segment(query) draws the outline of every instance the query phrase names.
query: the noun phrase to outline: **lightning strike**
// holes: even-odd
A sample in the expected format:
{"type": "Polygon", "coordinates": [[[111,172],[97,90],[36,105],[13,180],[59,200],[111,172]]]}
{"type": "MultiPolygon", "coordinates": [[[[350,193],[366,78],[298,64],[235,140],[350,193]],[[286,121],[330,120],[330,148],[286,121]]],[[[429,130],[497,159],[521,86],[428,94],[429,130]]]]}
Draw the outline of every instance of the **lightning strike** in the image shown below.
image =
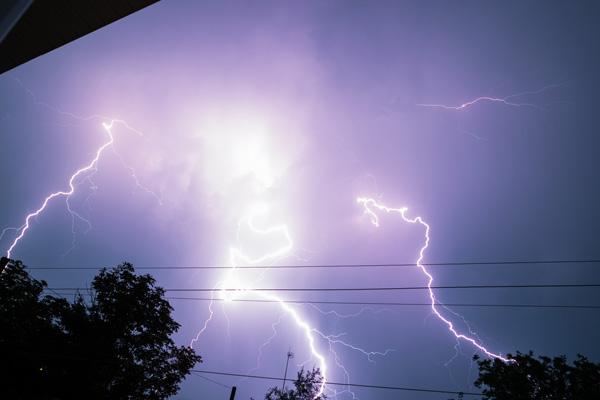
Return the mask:
{"type": "Polygon", "coordinates": [[[96,188],[92,181],[93,175],[97,172],[99,159],[104,151],[110,147],[122,162],[123,166],[131,170],[131,175],[134,179],[136,186],[151,194],[162,204],[162,199],[153,192],[141,185],[135,174],[135,170],[133,168],[126,166],[122,157],[114,147],[114,137],[112,131],[114,123],[121,123],[128,127],[128,126],[123,120],[111,120],[110,123],[103,123],[102,125],[108,136],[108,140],[96,151],[95,156],[89,164],[77,170],[70,178],[68,182],[68,190],[61,190],[48,195],[37,210],[27,215],[24,224],[17,228],[5,228],[0,236],[0,238],[9,230],[14,230],[18,233],[7,251],[7,258],[10,258],[12,252],[19,242],[25,235],[31,225],[31,220],[36,218],[44,211],[51,200],[57,197],[64,196],[67,209],[71,216],[72,220],[71,230],[73,235],[73,241],[71,247],[63,256],[64,257],[68,252],[74,248],[75,234],[75,220],[83,221],[91,230],[91,223],[84,217],[72,209],[69,201],[75,192],[76,186],[86,181],[91,184],[92,192],[91,197],[95,192],[96,188]]]}
{"type": "Polygon", "coordinates": [[[357,317],[366,312],[366,311],[370,311],[374,314],[378,314],[384,312],[388,312],[393,313],[393,311],[389,309],[376,310],[371,307],[364,307],[359,311],[355,313],[349,314],[342,314],[334,310],[328,311],[324,311],[315,305],[311,303],[305,303],[305,305],[309,306],[315,309],[319,312],[324,315],[328,315],[332,314],[339,318],[344,318],[357,317]]]}
{"type": "Polygon", "coordinates": [[[129,130],[136,133],[140,136],[144,135],[139,131],[130,126],[126,121],[122,120],[116,120],[112,118],[105,116],[97,114],[90,115],[84,117],[61,109],[53,106],[45,102],[37,100],[37,97],[33,91],[22,83],[22,81],[15,77],[13,78],[23,89],[29,93],[33,100],[34,104],[44,107],[57,113],[58,114],[66,116],[82,121],[87,121],[95,119],[106,121],[111,121],[110,126],[115,122],[118,122],[122,124],[129,130]]]}
{"type": "MultiPolygon", "coordinates": [[[[293,256],[294,245],[289,230],[286,225],[277,225],[261,229],[255,221],[258,216],[265,214],[268,210],[266,205],[260,204],[252,208],[249,214],[239,220],[236,235],[237,247],[230,248],[229,252],[231,267],[224,279],[216,284],[211,292],[211,300],[209,304],[209,314],[198,334],[191,340],[190,347],[193,347],[214,317],[213,303],[216,295],[222,296],[224,300],[234,300],[244,295],[255,294],[269,301],[279,303],[283,313],[272,325],[273,334],[259,348],[257,366],[251,369],[249,373],[259,368],[263,348],[270,344],[277,334],[277,327],[285,317],[291,316],[299,330],[303,333],[310,352],[311,356],[304,364],[308,363],[311,359],[317,359],[323,379],[315,398],[324,393],[328,370],[325,357],[317,348],[317,337],[325,340],[337,366],[342,370],[346,381],[350,381],[349,373],[342,363],[333,345],[341,346],[363,354],[369,362],[374,363],[373,356],[384,356],[395,350],[387,349],[381,352],[377,351],[368,351],[339,339],[346,333],[335,335],[328,335],[311,326],[299,313],[281,298],[273,294],[253,291],[253,287],[263,279],[265,273],[271,267],[276,268],[275,264],[282,259],[293,256]],[[266,251],[261,255],[253,257],[248,255],[241,237],[242,227],[249,229],[256,237],[266,238],[273,234],[283,239],[283,244],[279,247],[272,251],[266,251]],[[254,265],[268,263],[256,279],[252,280],[240,279],[240,273],[244,272],[244,266],[254,265]]],[[[339,318],[357,317],[367,310],[377,313],[377,311],[365,307],[355,314],[343,315],[337,312],[325,312],[311,304],[309,305],[324,315],[332,314],[339,318]]],[[[343,392],[349,392],[355,398],[354,393],[347,389],[343,392]]]]}
{"type": "MultiPolygon", "coordinates": [[[[189,347],[193,347],[194,343],[198,341],[201,335],[207,328],[214,315],[212,307],[215,292],[221,293],[227,301],[233,299],[227,295],[231,292],[237,298],[243,294],[252,292],[252,286],[263,278],[264,270],[257,279],[249,283],[243,281],[239,278],[238,270],[244,268],[239,264],[254,265],[270,260],[272,265],[289,254],[293,249],[293,243],[287,227],[283,225],[262,229],[256,227],[254,220],[257,216],[267,212],[267,207],[263,203],[253,207],[250,213],[238,221],[238,228],[236,234],[238,246],[230,249],[230,260],[232,267],[227,274],[225,280],[218,282],[213,289],[209,306],[209,316],[202,328],[191,342],[189,347]],[[283,246],[272,252],[268,252],[258,257],[253,258],[245,254],[240,234],[242,226],[246,226],[255,234],[261,236],[275,233],[284,237],[286,242],[283,246]]],[[[259,292],[253,292],[259,294],[265,299],[279,303],[285,313],[273,326],[274,334],[259,349],[259,353],[273,338],[276,334],[275,327],[285,315],[290,315],[298,327],[303,331],[312,356],[318,360],[323,377],[323,382],[316,397],[320,396],[324,392],[327,369],[324,356],[317,350],[315,342],[314,331],[301,317],[298,313],[280,298],[271,294],[259,292]]]]}
{"type": "MultiPolygon", "coordinates": [[[[419,252],[419,256],[416,262],[416,266],[421,269],[428,279],[428,289],[431,302],[431,311],[447,326],[449,331],[454,335],[457,341],[463,340],[470,343],[489,357],[499,359],[505,362],[514,362],[514,360],[505,358],[490,351],[481,344],[481,340],[469,329],[469,335],[459,332],[452,322],[443,316],[438,309],[438,305],[447,309],[436,297],[431,287],[434,279],[422,263],[425,252],[429,245],[430,238],[429,236],[430,226],[419,217],[411,219],[406,216],[407,208],[391,208],[384,205],[371,198],[358,198],[357,202],[363,205],[366,214],[371,218],[371,222],[377,227],[379,226],[379,218],[374,209],[390,213],[398,213],[404,221],[413,224],[419,224],[425,228],[425,242],[419,252]]],[[[452,311],[454,315],[458,315],[452,311]]]]}
{"type": "Polygon", "coordinates": [[[72,208],[70,201],[75,192],[77,186],[88,181],[91,192],[84,203],[88,204],[89,200],[96,192],[97,188],[92,179],[98,170],[98,164],[101,156],[109,147],[119,159],[124,168],[130,170],[130,177],[135,181],[135,187],[142,190],[156,198],[159,204],[162,205],[162,197],[141,184],[137,177],[135,169],[127,165],[121,154],[114,147],[114,136],[112,130],[116,123],[121,124],[131,131],[142,137],[141,132],[133,128],[124,120],[110,118],[96,114],[84,117],[65,111],[38,100],[34,92],[28,88],[17,78],[12,78],[32,97],[34,104],[47,108],[59,114],[82,121],[97,119],[110,122],[103,122],[102,125],[108,137],[106,142],[98,148],[89,164],[77,170],[69,179],[67,189],[57,191],[47,196],[37,210],[27,215],[23,224],[19,227],[13,227],[5,228],[0,235],[1,240],[8,231],[16,231],[16,236],[6,252],[9,259],[14,249],[24,236],[31,226],[31,219],[35,220],[46,208],[51,200],[57,197],[64,197],[67,210],[71,216],[71,232],[73,237],[70,248],[63,254],[63,258],[74,249],[76,236],[75,225],[77,221],[82,221],[87,227],[85,234],[92,228],[91,222],[72,208]]]}
{"type": "Polygon", "coordinates": [[[244,267],[241,265],[256,265],[270,261],[270,265],[273,265],[282,259],[288,257],[293,248],[293,243],[288,229],[286,225],[279,225],[270,227],[266,229],[261,229],[256,226],[255,219],[261,215],[265,215],[268,211],[267,205],[263,203],[259,203],[252,208],[250,214],[238,221],[238,228],[236,232],[237,247],[231,247],[229,252],[230,256],[229,260],[232,267],[224,284],[224,288],[243,290],[250,287],[262,279],[267,269],[263,269],[258,278],[253,282],[244,285],[239,281],[238,270],[244,267]],[[284,245],[271,252],[267,252],[260,256],[254,258],[245,254],[243,242],[240,236],[242,228],[244,225],[257,237],[267,237],[274,234],[282,237],[286,241],[284,245]]]}
{"type": "Polygon", "coordinates": [[[359,352],[366,356],[367,360],[372,363],[377,363],[370,357],[377,355],[384,356],[391,352],[395,351],[395,349],[387,349],[383,352],[373,351],[366,351],[362,348],[346,343],[338,338],[345,335],[348,333],[343,333],[336,335],[324,335],[320,332],[319,332],[328,342],[332,344],[337,343],[343,346],[359,352]]]}
{"type": "Polygon", "coordinates": [[[538,94],[553,88],[562,87],[570,82],[566,82],[564,83],[548,85],[540,89],[532,91],[528,91],[510,95],[508,96],[499,98],[487,96],[482,96],[457,106],[453,106],[442,104],[429,104],[419,103],[415,106],[424,107],[433,107],[454,110],[461,110],[480,102],[494,102],[503,104],[507,106],[516,107],[529,107],[534,108],[540,111],[551,111],[548,109],[535,103],[523,102],[519,102],[517,99],[524,96],[538,94]]]}
{"type": "Polygon", "coordinates": [[[267,341],[260,345],[258,350],[259,354],[257,360],[257,366],[249,371],[250,372],[257,370],[260,368],[260,360],[262,357],[262,350],[271,343],[271,342],[277,335],[277,333],[276,326],[280,324],[283,319],[288,315],[284,313],[283,313],[276,322],[273,323],[271,327],[272,331],[272,335],[267,339],[267,341]]]}
{"type": "Polygon", "coordinates": [[[105,149],[114,143],[114,138],[111,131],[112,126],[115,121],[111,121],[110,125],[105,123],[102,125],[108,134],[109,140],[99,148],[93,160],[86,166],[81,168],[74,173],[69,180],[68,184],[69,190],[63,191],[58,191],[51,194],[45,198],[40,208],[26,216],[24,224],[18,228],[7,228],[3,233],[8,229],[14,229],[19,233],[7,251],[7,258],[10,258],[13,250],[18,243],[24,236],[27,231],[30,227],[30,222],[32,218],[37,218],[44,210],[53,198],[65,195],[66,199],[67,208],[73,219],[77,218],[84,221],[89,225],[90,223],[84,217],[72,210],[70,205],[69,200],[75,191],[76,179],[81,176],[85,176],[85,179],[90,179],[93,174],[97,171],[97,166],[100,156],[105,149]]]}

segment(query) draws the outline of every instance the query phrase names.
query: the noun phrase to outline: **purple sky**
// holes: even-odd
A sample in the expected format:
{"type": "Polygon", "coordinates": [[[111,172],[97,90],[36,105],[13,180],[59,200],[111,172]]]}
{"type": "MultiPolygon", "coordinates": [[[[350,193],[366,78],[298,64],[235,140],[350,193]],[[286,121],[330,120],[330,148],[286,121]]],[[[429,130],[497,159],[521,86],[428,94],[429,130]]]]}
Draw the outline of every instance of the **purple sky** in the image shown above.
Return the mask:
{"type": "MultiPolygon", "coordinates": [[[[406,223],[398,213],[378,213],[380,227],[375,227],[356,198],[375,198],[390,208],[407,207],[406,218],[421,217],[431,228],[424,263],[600,259],[599,117],[595,95],[600,91],[599,6],[592,2],[512,2],[216,1],[163,1],[0,76],[0,165],[4,194],[0,211],[0,228],[21,226],[51,192],[68,189],[70,175],[92,161],[98,149],[110,139],[102,123],[119,120],[113,124],[114,146],[102,152],[91,180],[78,179],[69,208],[91,223],[75,218],[74,231],[64,196],[52,199],[13,250],[11,258],[20,259],[52,287],[85,287],[98,270],[72,270],[68,267],[110,267],[129,260],[141,273],[151,272],[165,288],[212,288],[227,277],[227,270],[181,270],[175,266],[230,266],[232,248],[254,259],[289,245],[283,230],[254,234],[244,219],[260,203],[268,209],[252,220],[258,230],[285,226],[294,245],[253,287],[306,288],[347,288],[424,286],[428,279],[418,268],[276,269],[280,265],[415,263],[426,240],[423,225],[406,223]],[[506,103],[483,99],[459,110],[451,109],[481,97],[505,99],[506,103]],[[141,267],[172,267],[148,271],[141,267]]],[[[458,344],[445,325],[424,306],[289,305],[312,328],[329,337],[337,360],[324,337],[312,332],[318,352],[324,356],[329,381],[444,390],[478,391],[470,386],[478,373],[469,360],[477,349],[463,340],[458,344]]],[[[200,370],[282,377],[288,348],[295,352],[287,376],[294,376],[301,366],[319,365],[293,315],[277,304],[214,302],[212,319],[194,346],[203,359],[200,370]]],[[[496,353],[532,350],[550,356],[583,354],[600,363],[597,310],[570,309],[451,307],[466,319],[485,347],[496,353]]],[[[436,285],[512,285],[600,282],[598,264],[560,264],[556,265],[428,266],[436,285]]],[[[436,296],[446,303],[600,305],[598,289],[502,289],[494,290],[438,290],[436,296]]],[[[429,293],[422,291],[277,293],[283,300],[427,303],[429,293]]],[[[208,301],[171,300],[181,326],[176,342],[189,345],[210,316],[208,301]]],[[[230,389],[197,376],[189,376],[176,399],[228,398],[230,389]]],[[[238,386],[237,399],[259,398],[278,382],[202,375],[226,386],[238,386]]],[[[352,388],[360,399],[447,399],[449,395],[352,388]]],[[[259,278],[258,270],[247,270],[230,287],[242,286],[259,278]]],[[[169,292],[168,297],[209,298],[211,293],[169,292]]],[[[0,241],[0,248],[5,254],[16,235],[9,229],[0,241]]],[[[459,318],[445,311],[463,333],[469,332],[459,318]]],[[[352,394],[337,386],[339,400],[352,399],[352,394]]],[[[254,293],[239,299],[260,299],[254,293]]]]}

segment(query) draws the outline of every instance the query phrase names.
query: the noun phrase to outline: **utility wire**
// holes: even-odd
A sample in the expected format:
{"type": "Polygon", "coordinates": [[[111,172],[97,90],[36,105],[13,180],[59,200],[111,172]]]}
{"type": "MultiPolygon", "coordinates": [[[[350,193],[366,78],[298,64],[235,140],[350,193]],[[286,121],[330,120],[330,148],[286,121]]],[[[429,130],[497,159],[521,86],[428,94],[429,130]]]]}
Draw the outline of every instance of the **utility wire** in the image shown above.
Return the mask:
{"type": "MultiPolygon", "coordinates": [[[[283,300],[279,301],[275,300],[259,299],[219,299],[188,297],[175,297],[165,296],[164,299],[169,300],[209,301],[222,302],[261,303],[275,303],[319,305],[351,305],[374,306],[420,306],[431,307],[431,303],[383,302],[368,302],[328,301],[296,300],[283,300]]],[[[560,309],[600,309],[600,305],[569,305],[561,304],[547,305],[525,304],[492,304],[470,303],[438,303],[435,304],[451,307],[467,307],[502,308],[537,308],[560,309]]]]}
{"type": "Polygon", "coordinates": [[[210,382],[214,383],[223,387],[230,389],[233,387],[229,386],[228,386],[214,380],[213,380],[201,375],[199,372],[192,371],[192,374],[210,382]]]}
{"type": "MultiPolygon", "coordinates": [[[[467,303],[437,303],[435,304],[451,307],[479,307],[502,308],[554,308],[577,309],[600,309],[600,305],[542,305],[520,304],[489,304],[467,303]]],[[[424,306],[431,307],[431,303],[410,303],[388,302],[358,302],[326,301],[314,301],[292,300],[282,300],[281,303],[300,304],[345,305],[383,306],[424,306]]],[[[168,300],[220,301],[242,302],[255,303],[279,303],[279,301],[273,300],[247,299],[234,299],[230,300],[224,299],[197,298],[183,297],[164,297],[168,300]]]]}
{"type": "MultiPolygon", "coordinates": [[[[350,383],[328,382],[326,380],[325,385],[348,386],[365,388],[394,390],[418,392],[438,393],[447,394],[458,394],[478,396],[484,395],[482,393],[466,392],[443,390],[427,389],[411,388],[391,386],[356,384],[350,383]]],[[[191,372],[211,374],[259,379],[283,381],[283,378],[254,375],[229,373],[211,371],[199,370],[191,370],[191,372]]],[[[292,379],[286,379],[289,380],[296,381],[292,379]]]]}
{"type": "MultiPolygon", "coordinates": [[[[527,285],[455,285],[433,286],[417,286],[395,287],[346,288],[253,288],[245,290],[230,288],[225,288],[221,289],[217,288],[169,288],[163,290],[166,292],[216,292],[220,291],[231,292],[342,292],[365,291],[390,291],[444,289],[504,289],[508,288],[512,289],[531,288],[589,288],[600,287],[600,284],[529,284],[527,285]]],[[[48,290],[67,291],[75,291],[79,288],[48,288],[48,290]]]]}
{"type": "MultiPolygon", "coordinates": [[[[483,265],[487,266],[496,265],[531,265],[574,264],[589,264],[600,263],[600,259],[582,259],[578,260],[552,260],[530,261],[499,261],[477,262],[457,262],[435,263],[420,263],[424,266],[470,266],[483,265]]],[[[395,263],[373,264],[349,264],[287,265],[258,265],[240,266],[239,269],[301,269],[328,268],[332,269],[337,268],[370,268],[393,267],[415,267],[416,263],[395,263]]],[[[232,269],[232,266],[212,266],[147,266],[135,267],[136,270],[193,269],[191,270],[204,269],[232,269]]],[[[104,267],[27,267],[31,270],[41,270],[45,269],[52,270],[99,270],[104,267]]]]}

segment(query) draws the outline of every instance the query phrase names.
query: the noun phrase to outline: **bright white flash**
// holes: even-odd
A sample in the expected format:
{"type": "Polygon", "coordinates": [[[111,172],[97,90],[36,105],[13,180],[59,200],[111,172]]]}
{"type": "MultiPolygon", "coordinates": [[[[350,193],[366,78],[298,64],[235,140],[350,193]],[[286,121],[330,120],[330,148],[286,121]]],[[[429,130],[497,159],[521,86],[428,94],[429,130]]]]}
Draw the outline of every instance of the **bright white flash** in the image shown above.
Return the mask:
{"type": "Polygon", "coordinates": [[[205,124],[198,135],[202,138],[205,149],[203,162],[207,179],[216,191],[224,193],[229,189],[230,185],[239,186],[240,182],[250,178],[254,185],[252,189],[255,195],[260,193],[274,185],[277,176],[276,171],[282,170],[281,161],[276,159],[276,153],[272,152],[269,127],[257,119],[247,118],[232,118],[225,120],[219,120],[209,124],[205,124]]]}

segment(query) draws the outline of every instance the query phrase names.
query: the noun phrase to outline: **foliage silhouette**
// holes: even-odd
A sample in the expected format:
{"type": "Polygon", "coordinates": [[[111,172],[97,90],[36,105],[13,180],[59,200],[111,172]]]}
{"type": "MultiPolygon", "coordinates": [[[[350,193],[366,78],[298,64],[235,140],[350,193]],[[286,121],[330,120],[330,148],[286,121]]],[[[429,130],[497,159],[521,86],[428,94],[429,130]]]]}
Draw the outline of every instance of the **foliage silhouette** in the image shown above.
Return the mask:
{"type": "Polygon", "coordinates": [[[92,299],[89,304],[78,294],[73,302],[43,294],[46,282],[33,279],[20,261],[10,261],[0,277],[0,356],[4,360],[0,365],[0,391],[5,398],[24,399],[164,399],[177,393],[179,384],[201,358],[190,348],[176,346],[170,336],[179,329],[179,324],[171,318],[172,308],[164,298],[164,290],[156,285],[151,275],[135,275],[133,265],[125,263],[112,270],[103,269],[93,280],[90,292],[92,299]]]}
{"type": "Polygon", "coordinates": [[[506,363],[498,359],[481,359],[475,356],[479,369],[479,376],[473,384],[478,388],[483,388],[484,399],[493,400],[593,400],[600,399],[600,365],[590,362],[580,354],[572,365],[567,364],[566,356],[561,356],[552,358],[544,356],[534,357],[533,352],[525,353],[518,352],[515,356],[508,353],[507,357],[516,361],[506,363]]]}
{"type": "Polygon", "coordinates": [[[278,387],[270,388],[263,399],[265,400],[326,400],[327,396],[323,394],[318,395],[323,379],[322,375],[319,369],[313,367],[312,371],[307,371],[305,372],[303,367],[298,373],[298,377],[294,382],[294,389],[289,389],[283,390],[278,387]]]}

